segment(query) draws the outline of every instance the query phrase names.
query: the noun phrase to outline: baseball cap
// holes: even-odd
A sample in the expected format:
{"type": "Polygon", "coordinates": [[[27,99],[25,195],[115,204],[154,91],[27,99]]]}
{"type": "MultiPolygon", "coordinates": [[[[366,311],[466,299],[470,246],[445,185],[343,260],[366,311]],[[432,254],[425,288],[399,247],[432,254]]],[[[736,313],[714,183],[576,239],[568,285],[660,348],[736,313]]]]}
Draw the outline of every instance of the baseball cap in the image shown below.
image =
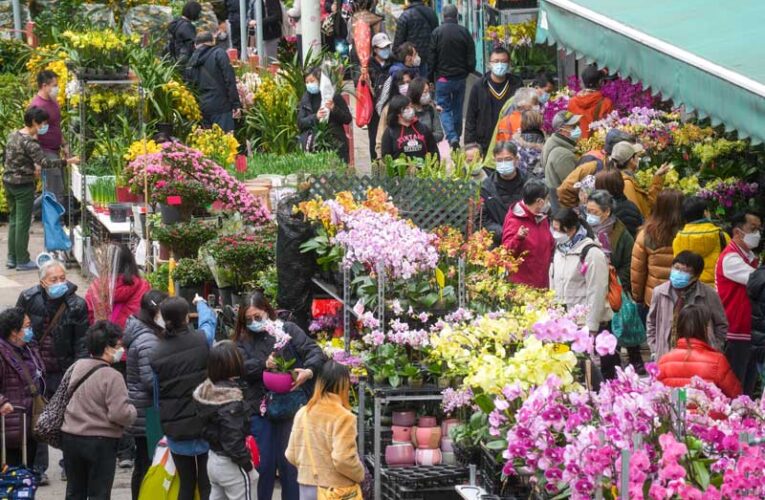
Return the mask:
{"type": "Polygon", "coordinates": [[[581,115],[576,115],[568,111],[565,110],[557,112],[552,121],[552,126],[555,131],[566,125],[576,125],[579,121],[581,119],[581,115]]]}
{"type": "Polygon", "coordinates": [[[372,46],[378,48],[383,48],[392,45],[392,43],[387,34],[383,33],[376,33],[372,39],[372,46]]]}
{"type": "Polygon", "coordinates": [[[615,144],[612,152],[611,157],[614,160],[620,165],[626,164],[634,155],[643,153],[645,150],[642,145],[638,143],[634,144],[624,141],[615,144]]]}
{"type": "Polygon", "coordinates": [[[635,137],[634,135],[624,131],[616,128],[612,128],[607,132],[605,140],[605,151],[609,156],[613,151],[614,146],[620,142],[625,141],[631,143],[635,143],[635,137]]]}

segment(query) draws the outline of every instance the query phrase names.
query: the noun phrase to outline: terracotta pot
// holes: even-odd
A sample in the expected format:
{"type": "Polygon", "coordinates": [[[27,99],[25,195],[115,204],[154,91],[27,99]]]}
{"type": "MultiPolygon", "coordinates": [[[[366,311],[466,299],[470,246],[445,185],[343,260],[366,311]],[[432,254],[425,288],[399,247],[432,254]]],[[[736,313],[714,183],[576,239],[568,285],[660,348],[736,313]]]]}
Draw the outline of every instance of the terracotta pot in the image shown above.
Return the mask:
{"type": "Polygon", "coordinates": [[[419,418],[418,423],[418,427],[422,427],[425,428],[430,427],[434,427],[438,426],[436,417],[428,416],[423,416],[419,418]]]}
{"type": "Polygon", "coordinates": [[[393,437],[393,441],[397,443],[410,443],[412,439],[412,435],[413,427],[399,426],[394,425],[392,428],[393,437]]]}
{"type": "Polygon", "coordinates": [[[441,422],[442,436],[445,438],[449,437],[449,431],[460,423],[458,419],[447,419],[441,422]]]}
{"type": "Polygon", "coordinates": [[[280,373],[267,371],[263,371],[263,381],[266,388],[267,389],[275,393],[282,394],[290,392],[293,382],[292,375],[289,373],[280,373]]]}
{"type": "Polygon", "coordinates": [[[445,465],[456,466],[457,464],[457,460],[455,455],[454,452],[450,452],[442,451],[442,464],[445,465]]]}
{"type": "Polygon", "coordinates": [[[442,461],[442,454],[440,450],[436,449],[417,449],[416,451],[415,458],[417,465],[424,466],[430,466],[439,465],[442,461]]]}
{"type": "Polygon", "coordinates": [[[385,460],[387,465],[391,467],[411,466],[415,464],[415,451],[413,447],[410,443],[403,443],[399,444],[394,444],[386,446],[385,453],[385,460]]]}
{"type": "Polygon", "coordinates": [[[441,438],[441,429],[438,427],[415,427],[413,434],[413,442],[418,449],[439,449],[441,438]]]}
{"type": "Polygon", "coordinates": [[[397,426],[408,427],[414,426],[416,419],[416,412],[412,410],[407,410],[403,411],[393,411],[393,425],[397,426]]]}
{"type": "Polygon", "coordinates": [[[441,439],[441,447],[440,447],[443,452],[448,452],[452,453],[454,452],[453,443],[451,439],[447,437],[445,437],[441,439]]]}

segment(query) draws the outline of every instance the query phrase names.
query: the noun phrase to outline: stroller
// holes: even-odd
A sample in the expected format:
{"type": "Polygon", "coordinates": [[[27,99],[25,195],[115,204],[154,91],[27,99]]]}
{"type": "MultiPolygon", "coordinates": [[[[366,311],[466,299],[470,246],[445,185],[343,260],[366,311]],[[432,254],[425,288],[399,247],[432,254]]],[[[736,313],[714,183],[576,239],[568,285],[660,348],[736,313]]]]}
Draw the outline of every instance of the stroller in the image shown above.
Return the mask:
{"type": "MultiPolygon", "coordinates": [[[[47,254],[41,254],[38,258],[38,266],[42,264],[41,260],[45,261],[55,257],[63,262],[67,262],[68,260],[66,253],[71,251],[72,245],[71,239],[67,234],[62,225],[62,217],[67,211],[57,199],[54,193],[43,190],[42,201],[42,219],[44,231],[44,241],[47,254]]],[[[43,186],[45,186],[45,173],[43,170],[43,186]]]]}
{"type": "Polygon", "coordinates": [[[11,467],[7,466],[6,434],[5,415],[0,417],[0,438],[2,449],[2,462],[0,472],[0,498],[12,500],[29,499],[34,499],[37,487],[38,477],[34,471],[28,467],[29,459],[27,452],[27,416],[24,408],[14,407],[14,411],[20,410],[22,413],[22,461],[24,465],[11,467]]]}

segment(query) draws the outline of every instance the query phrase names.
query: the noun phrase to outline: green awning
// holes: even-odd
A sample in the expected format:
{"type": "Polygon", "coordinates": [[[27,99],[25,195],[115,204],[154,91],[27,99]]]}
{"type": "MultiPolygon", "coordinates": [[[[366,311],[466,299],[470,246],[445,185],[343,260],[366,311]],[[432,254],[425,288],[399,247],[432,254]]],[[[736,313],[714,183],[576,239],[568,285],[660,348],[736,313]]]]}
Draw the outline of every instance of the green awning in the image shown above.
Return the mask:
{"type": "Polygon", "coordinates": [[[709,117],[714,125],[723,124],[727,130],[737,130],[740,138],[750,137],[755,144],[765,141],[765,45],[762,34],[765,17],[765,0],[589,0],[541,0],[536,43],[557,43],[563,48],[622,75],[642,82],[654,92],[685,106],[688,111],[695,110],[702,118],[709,117]]]}

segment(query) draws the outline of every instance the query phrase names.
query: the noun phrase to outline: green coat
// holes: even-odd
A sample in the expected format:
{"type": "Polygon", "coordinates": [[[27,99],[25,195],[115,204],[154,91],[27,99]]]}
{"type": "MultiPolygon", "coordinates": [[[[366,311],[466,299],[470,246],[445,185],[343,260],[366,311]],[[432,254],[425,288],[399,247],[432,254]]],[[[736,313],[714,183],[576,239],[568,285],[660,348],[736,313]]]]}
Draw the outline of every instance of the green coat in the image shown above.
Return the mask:
{"type": "Polygon", "coordinates": [[[611,256],[611,264],[616,270],[624,290],[629,291],[631,282],[631,262],[632,252],[634,245],[634,239],[621,221],[617,220],[609,237],[609,241],[612,249],[611,256]]]}

